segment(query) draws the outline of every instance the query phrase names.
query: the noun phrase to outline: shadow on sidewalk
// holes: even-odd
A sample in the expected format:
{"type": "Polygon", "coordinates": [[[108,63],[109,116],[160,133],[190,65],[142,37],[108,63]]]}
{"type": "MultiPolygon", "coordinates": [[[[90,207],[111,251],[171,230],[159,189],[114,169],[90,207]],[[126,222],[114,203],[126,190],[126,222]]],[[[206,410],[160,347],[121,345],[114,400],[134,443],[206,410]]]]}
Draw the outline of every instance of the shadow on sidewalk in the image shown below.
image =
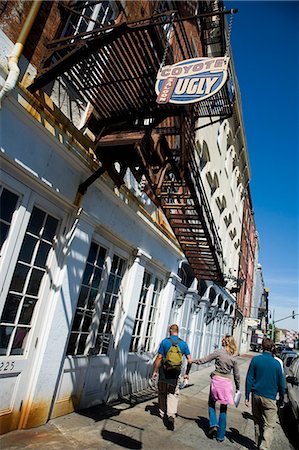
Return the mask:
{"type": "Polygon", "coordinates": [[[227,431],[226,434],[227,439],[232,443],[236,443],[241,445],[243,447],[249,449],[253,449],[251,450],[257,449],[255,442],[251,439],[246,436],[242,435],[237,429],[230,427],[230,431],[227,431]]]}
{"type": "Polygon", "coordinates": [[[107,441],[109,441],[122,447],[130,449],[142,449],[142,443],[139,441],[133,438],[120,433],[115,432],[106,430],[102,430],[101,434],[103,439],[107,441]]]}
{"type": "Polygon", "coordinates": [[[253,415],[250,413],[246,411],[243,411],[242,414],[243,418],[247,420],[252,420],[253,422],[253,415]]]}
{"type": "Polygon", "coordinates": [[[155,416],[160,417],[159,412],[159,407],[157,402],[153,402],[153,404],[151,405],[146,405],[145,410],[147,413],[149,410],[150,414],[150,415],[154,415],[155,416]]]}
{"type": "Polygon", "coordinates": [[[199,428],[203,430],[207,438],[209,438],[208,433],[210,427],[209,426],[209,421],[206,417],[198,416],[198,417],[195,421],[199,428]]]}
{"type": "MultiPolygon", "coordinates": [[[[114,407],[109,405],[105,405],[101,404],[96,406],[81,410],[77,411],[77,414],[93,419],[96,422],[104,420],[108,418],[118,416],[124,409],[120,409],[114,407]]],[[[128,409],[132,408],[131,404],[125,409],[128,409]]]]}
{"type": "MultiPolygon", "coordinates": [[[[253,441],[249,438],[243,435],[241,435],[237,429],[230,427],[230,431],[226,431],[226,437],[231,443],[235,443],[239,444],[243,447],[251,450],[255,450],[257,448],[255,445],[254,441],[253,441]]],[[[205,417],[201,417],[200,415],[196,421],[195,421],[199,427],[203,430],[207,438],[211,438],[208,436],[209,426],[209,420],[205,417]]]]}
{"type": "Polygon", "coordinates": [[[153,399],[157,397],[157,391],[149,388],[136,393],[128,394],[127,396],[121,397],[116,401],[112,403],[108,404],[101,404],[91,407],[77,411],[78,414],[88,417],[92,419],[96,422],[115,416],[119,415],[123,411],[132,408],[136,405],[153,399]],[[119,405],[127,405],[127,407],[121,407],[120,409],[119,405]]]}

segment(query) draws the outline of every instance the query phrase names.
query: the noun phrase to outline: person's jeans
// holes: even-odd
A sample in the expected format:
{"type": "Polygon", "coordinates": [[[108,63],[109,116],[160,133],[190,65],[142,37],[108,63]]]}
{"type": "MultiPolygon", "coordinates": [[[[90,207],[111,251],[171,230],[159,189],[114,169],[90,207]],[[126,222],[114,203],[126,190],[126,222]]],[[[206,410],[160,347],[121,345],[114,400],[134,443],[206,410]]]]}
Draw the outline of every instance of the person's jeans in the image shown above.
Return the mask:
{"type": "Polygon", "coordinates": [[[215,401],[210,394],[208,406],[209,406],[210,427],[218,427],[216,438],[221,441],[224,440],[226,430],[227,410],[227,405],[221,404],[220,405],[220,409],[219,420],[217,420],[216,409],[215,410],[216,405],[215,401]]]}

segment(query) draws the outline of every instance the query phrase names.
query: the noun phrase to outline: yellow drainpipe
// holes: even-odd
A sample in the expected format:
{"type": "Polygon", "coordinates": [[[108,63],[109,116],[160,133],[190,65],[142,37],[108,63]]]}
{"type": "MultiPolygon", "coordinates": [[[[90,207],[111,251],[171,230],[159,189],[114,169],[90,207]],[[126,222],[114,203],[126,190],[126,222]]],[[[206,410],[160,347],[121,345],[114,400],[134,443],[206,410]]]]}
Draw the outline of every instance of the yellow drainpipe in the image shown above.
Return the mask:
{"type": "Polygon", "coordinates": [[[3,97],[13,90],[17,83],[20,72],[18,65],[19,59],[22,53],[26,40],[34,22],[42,3],[42,0],[33,0],[29,13],[22,28],[18,38],[13,48],[12,53],[8,57],[8,64],[9,72],[6,80],[0,92],[0,108],[3,97]]]}

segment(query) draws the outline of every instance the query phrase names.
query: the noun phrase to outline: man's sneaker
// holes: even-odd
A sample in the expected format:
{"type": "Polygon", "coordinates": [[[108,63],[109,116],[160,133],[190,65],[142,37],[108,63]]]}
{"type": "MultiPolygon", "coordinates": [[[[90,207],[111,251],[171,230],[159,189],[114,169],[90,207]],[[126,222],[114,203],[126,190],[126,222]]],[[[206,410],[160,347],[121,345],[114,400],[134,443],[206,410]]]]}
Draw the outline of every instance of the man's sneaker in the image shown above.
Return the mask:
{"type": "Polygon", "coordinates": [[[174,418],[172,417],[168,417],[167,423],[166,427],[167,425],[167,429],[173,431],[174,429],[174,418]]]}
{"type": "Polygon", "coordinates": [[[213,426],[212,428],[211,426],[208,432],[208,436],[210,439],[214,439],[212,438],[216,437],[218,429],[218,427],[217,426],[213,426]]]}

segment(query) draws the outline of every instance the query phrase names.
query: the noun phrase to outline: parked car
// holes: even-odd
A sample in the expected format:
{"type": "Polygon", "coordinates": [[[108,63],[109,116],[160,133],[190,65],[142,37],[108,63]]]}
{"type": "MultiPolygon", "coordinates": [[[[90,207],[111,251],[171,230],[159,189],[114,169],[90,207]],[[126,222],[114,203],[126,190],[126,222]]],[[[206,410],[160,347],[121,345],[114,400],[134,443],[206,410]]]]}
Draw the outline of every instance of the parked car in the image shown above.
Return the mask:
{"type": "Polygon", "coordinates": [[[286,390],[289,403],[292,409],[296,419],[298,426],[298,434],[299,432],[299,356],[297,353],[297,357],[294,358],[289,368],[288,374],[286,377],[286,390]]]}
{"type": "Polygon", "coordinates": [[[286,344],[282,343],[277,343],[276,345],[275,343],[276,355],[281,358],[281,354],[285,351],[288,351],[292,349],[286,344]]]}
{"type": "Polygon", "coordinates": [[[283,362],[284,372],[285,376],[289,375],[288,374],[289,368],[292,363],[292,362],[299,354],[298,352],[294,351],[285,351],[281,353],[281,358],[283,362]]]}

